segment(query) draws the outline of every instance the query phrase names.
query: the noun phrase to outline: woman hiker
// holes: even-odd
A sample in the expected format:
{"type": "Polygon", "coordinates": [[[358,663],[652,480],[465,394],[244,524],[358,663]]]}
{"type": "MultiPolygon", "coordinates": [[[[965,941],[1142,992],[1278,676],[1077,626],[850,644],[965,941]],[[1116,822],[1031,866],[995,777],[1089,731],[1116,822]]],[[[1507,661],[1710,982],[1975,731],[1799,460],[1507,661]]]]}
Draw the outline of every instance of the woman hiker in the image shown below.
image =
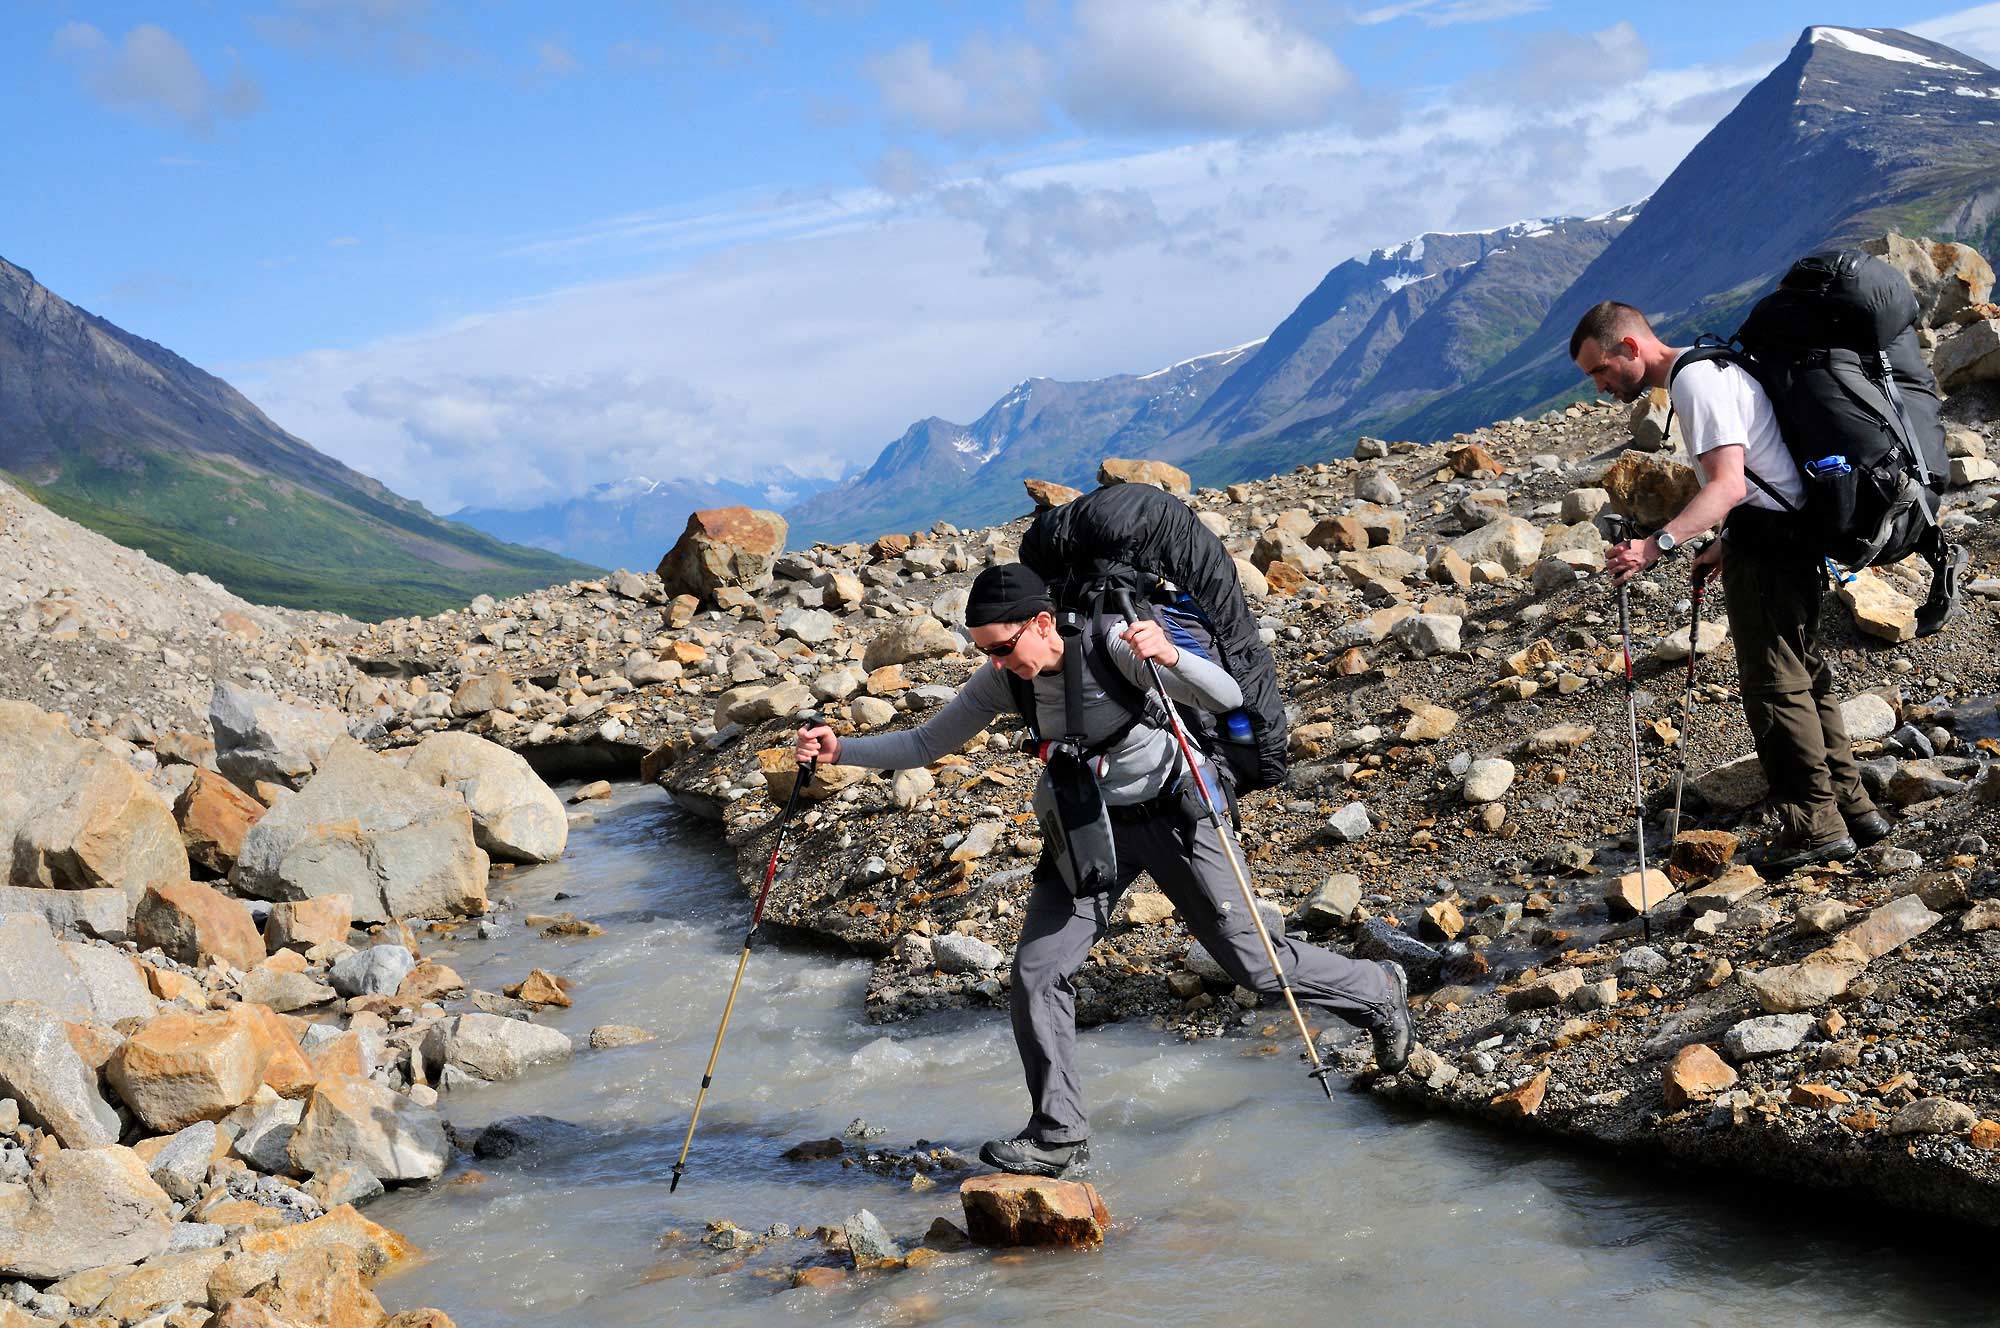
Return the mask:
{"type": "MultiPolygon", "coordinates": [[[[1173,732],[1133,718],[1086,671],[1078,669],[1086,745],[1110,743],[1091,763],[1112,821],[1118,867],[1113,889],[1075,896],[1047,852],[1037,868],[1013,963],[1010,1014],[1034,1112],[1018,1137],[985,1143],[979,1155],[1003,1171],[1060,1178],[1088,1162],[1088,1121],[1075,1069],[1074,977],[1095,941],[1105,934],[1117,899],[1142,869],[1150,874],[1204,947],[1236,982],[1265,996],[1280,992],[1220,841],[1196,832],[1202,809],[1184,777],[1173,732]]],[[[798,731],[797,759],[887,770],[925,766],[956,750],[1015,704],[1007,672],[1031,684],[1041,732],[1065,732],[1064,651],[1048,586],[1030,568],[1016,563],[991,566],[973,581],[964,618],[972,640],[988,660],[931,719],[909,731],[841,739],[823,725],[798,731]]],[[[1359,961],[1291,939],[1272,938],[1296,997],[1371,1031],[1377,1067],[1393,1073],[1406,1064],[1414,1039],[1403,970],[1393,963],[1359,961]]],[[[1174,646],[1158,622],[1108,619],[1105,647],[1111,661],[1137,688],[1147,686],[1146,660],[1157,662],[1173,699],[1217,713],[1243,704],[1237,682],[1217,664],[1174,646]]]]}

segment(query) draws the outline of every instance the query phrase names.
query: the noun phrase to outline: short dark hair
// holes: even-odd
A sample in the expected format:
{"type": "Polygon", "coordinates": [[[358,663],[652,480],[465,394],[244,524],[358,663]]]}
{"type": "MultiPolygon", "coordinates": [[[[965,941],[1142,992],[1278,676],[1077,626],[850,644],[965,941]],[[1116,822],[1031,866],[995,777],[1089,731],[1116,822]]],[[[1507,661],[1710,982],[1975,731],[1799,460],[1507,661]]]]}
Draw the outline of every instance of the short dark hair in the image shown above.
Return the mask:
{"type": "Polygon", "coordinates": [[[1604,349],[1636,331],[1652,332],[1649,321],[1641,310],[1628,304],[1607,300],[1594,305],[1578,321],[1570,339],[1569,352],[1572,362],[1576,359],[1585,340],[1594,340],[1604,349]]]}

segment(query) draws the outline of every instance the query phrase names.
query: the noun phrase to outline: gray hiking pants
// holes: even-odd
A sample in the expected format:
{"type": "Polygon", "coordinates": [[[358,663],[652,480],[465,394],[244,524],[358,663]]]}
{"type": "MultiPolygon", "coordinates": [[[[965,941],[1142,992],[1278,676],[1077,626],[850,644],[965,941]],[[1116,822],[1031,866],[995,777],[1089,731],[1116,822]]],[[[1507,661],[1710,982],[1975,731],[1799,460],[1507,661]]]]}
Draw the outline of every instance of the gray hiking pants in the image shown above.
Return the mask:
{"type": "MultiPolygon", "coordinates": [[[[1116,901],[1143,869],[1173,903],[1189,930],[1236,982],[1269,998],[1280,991],[1223,848],[1191,793],[1148,820],[1115,825],[1120,880],[1116,890],[1074,898],[1053,864],[1045,861],[1037,870],[1013,964],[1011,995],[1012,1024],[1034,1110],[1025,1136],[1049,1145],[1087,1139],[1088,1120],[1075,1070],[1075,991],[1071,981],[1094,943],[1105,934],[1116,901]]],[[[1280,961],[1297,999],[1364,1026],[1396,993],[1382,967],[1273,935],[1280,961]]]]}

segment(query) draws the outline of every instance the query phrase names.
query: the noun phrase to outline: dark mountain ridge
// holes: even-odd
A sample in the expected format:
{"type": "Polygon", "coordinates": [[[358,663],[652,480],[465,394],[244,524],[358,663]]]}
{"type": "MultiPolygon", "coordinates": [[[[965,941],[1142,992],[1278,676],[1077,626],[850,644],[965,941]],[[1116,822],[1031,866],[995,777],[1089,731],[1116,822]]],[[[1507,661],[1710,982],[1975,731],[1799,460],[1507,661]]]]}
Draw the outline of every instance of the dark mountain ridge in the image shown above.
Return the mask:
{"type": "Polygon", "coordinates": [[[161,346],[69,303],[40,285],[28,271],[0,258],[0,466],[56,511],[184,571],[200,571],[251,600],[376,617],[442,609],[484,592],[507,594],[593,570],[547,553],[513,546],[436,516],[279,427],[236,389],[161,346]]]}

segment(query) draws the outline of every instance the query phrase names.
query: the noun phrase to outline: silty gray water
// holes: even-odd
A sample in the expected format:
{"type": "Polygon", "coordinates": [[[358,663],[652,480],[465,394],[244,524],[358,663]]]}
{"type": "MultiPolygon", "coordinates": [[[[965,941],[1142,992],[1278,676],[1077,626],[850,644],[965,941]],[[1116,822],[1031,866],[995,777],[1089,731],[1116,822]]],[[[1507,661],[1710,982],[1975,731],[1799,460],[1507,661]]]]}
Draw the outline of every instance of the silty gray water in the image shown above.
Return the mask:
{"type": "Polygon", "coordinates": [[[1118,1225],[1103,1251],[1000,1260],[969,1252],[922,1270],[864,1276],[830,1292],[795,1289],[659,1243],[662,1233],[725,1218],[745,1228],[834,1224],[864,1205],[909,1245],[939,1216],[959,1217],[952,1179],[929,1191],[834,1162],[786,1163],[778,1155],[796,1141],[838,1135],[855,1116],[887,1129],[881,1145],[945,1142],[965,1152],[1022,1124],[1027,1108],[1004,1017],[990,1011],[883,1029],[859,1019],[867,965],[816,953],[756,949],[680,1192],[667,1187],[750,909],[722,846],[655,789],[626,787],[575,832],[563,862],[520,871],[495,890],[513,912],[570,910],[604,924],[606,936],[557,943],[515,925],[491,941],[466,940],[447,960],[474,984],[494,990],[538,965],[575,979],[574,1008],[545,1017],[579,1043],[576,1062],[518,1082],[459,1091],[444,1100],[448,1117],[464,1128],[523,1113],[552,1117],[539,1146],[475,1165],[484,1181],[393,1193],[369,1211],[425,1246],[431,1259],[380,1288],[391,1306],[438,1304],[466,1328],[798,1321],[873,1324],[1181,1323],[1422,1325],[1987,1323],[1999,1317],[1987,1267],[1907,1235],[1897,1219],[1724,1176],[1679,1183],[1443,1121],[1398,1116],[1366,1097],[1341,1092],[1331,1107],[1285,1054],[1259,1055],[1251,1038],[1184,1043],[1173,1035],[1130,1025],[1088,1031],[1080,1045],[1094,1110],[1094,1174],[1118,1225]],[[645,1026],[658,1040],[614,1051],[587,1050],[588,1029],[612,1022],[645,1026]]]}

